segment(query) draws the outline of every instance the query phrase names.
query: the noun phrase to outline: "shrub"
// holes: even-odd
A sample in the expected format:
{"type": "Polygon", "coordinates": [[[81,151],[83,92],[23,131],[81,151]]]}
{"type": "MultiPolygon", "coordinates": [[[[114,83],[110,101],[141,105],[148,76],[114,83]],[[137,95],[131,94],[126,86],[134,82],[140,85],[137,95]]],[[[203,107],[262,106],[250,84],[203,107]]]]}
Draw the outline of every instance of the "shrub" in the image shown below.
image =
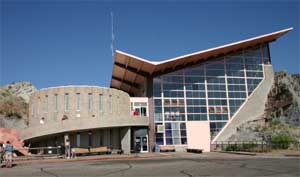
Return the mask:
{"type": "Polygon", "coordinates": [[[4,98],[0,101],[0,113],[5,115],[7,117],[14,117],[21,118],[27,116],[28,112],[28,104],[20,97],[10,95],[4,98]]]}
{"type": "Polygon", "coordinates": [[[254,150],[255,147],[256,149],[257,145],[252,142],[251,143],[243,144],[242,147],[243,151],[249,151],[254,150]]]}
{"type": "Polygon", "coordinates": [[[293,138],[288,134],[274,134],[276,135],[272,135],[272,137],[271,141],[274,146],[274,148],[283,149],[287,149],[290,145],[293,140],[293,138]]]}
{"type": "Polygon", "coordinates": [[[241,149],[238,145],[234,144],[230,144],[232,145],[228,145],[225,150],[226,151],[240,151],[241,149]]]}
{"type": "Polygon", "coordinates": [[[1,95],[2,97],[6,97],[11,96],[11,93],[7,90],[6,89],[1,91],[1,95]]]}

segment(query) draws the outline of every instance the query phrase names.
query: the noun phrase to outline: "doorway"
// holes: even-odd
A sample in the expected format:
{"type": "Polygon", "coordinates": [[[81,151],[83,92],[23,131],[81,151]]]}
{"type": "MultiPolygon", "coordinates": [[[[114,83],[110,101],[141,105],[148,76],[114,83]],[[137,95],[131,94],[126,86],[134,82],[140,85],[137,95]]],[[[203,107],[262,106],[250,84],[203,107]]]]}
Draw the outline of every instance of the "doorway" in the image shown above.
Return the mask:
{"type": "Polygon", "coordinates": [[[135,138],[135,147],[138,149],[136,150],[142,153],[148,152],[148,135],[144,136],[139,136],[135,138]]]}

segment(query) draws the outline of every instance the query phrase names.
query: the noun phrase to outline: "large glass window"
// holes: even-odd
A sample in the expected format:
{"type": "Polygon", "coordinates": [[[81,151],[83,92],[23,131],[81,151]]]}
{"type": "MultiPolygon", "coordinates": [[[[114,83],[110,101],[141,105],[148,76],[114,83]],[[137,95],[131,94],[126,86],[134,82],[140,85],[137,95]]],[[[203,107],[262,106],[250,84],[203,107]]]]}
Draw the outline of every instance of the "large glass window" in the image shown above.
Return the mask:
{"type": "Polygon", "coordinates": [[[110,113],[112,113],[112,95],[109,95],[108,104],[108,108],[110,113]]]}
{"type": "Polygon", "coordinates": [[[44,112],[47,113],[48,111],[48,95],[46,95],[45,98],[45,106],[44,104],[45,108],[44,106],[44,112]]]}
{"type": "Polygon", "coordinates": [[[173,122],[169,122],[165,123],[165,130],[166,144],[169,145],[174,145],[185,144],[187,143],[186,132],[186,127],[185,123],[173,122]]]}
{"type": "Polygon", "coordinates": [[[69,110],[69,94],[67,93],[65,93],[65,112],[68,112],[69,110]]]}
{"type": "Polygon", "coordinates": [[[158,78],[154,78],[153,81],[153,93],[154,97],[161,97],[161,80],[158,76],[158,78]]]}
{"type": "Polygon", "coordinates": [[[54,111],[57,112],[58,110],[58,96],[56,93],[54,96],[54,111]]]}
{"type": "Polygon", "coordinates": [[[263,62],[265,64],[270,64],[270,60],[269,51],[268,45],[264,45],[262,48],[263,62]]]}
{"type": "Polygon", "coordinates": [[[92,101],[92,95],[90,92],[88,95],[88,111],[91,112],[92,110],[92,105],[93,107],[92,103],[93,99],[92,101]]]}
{"type": "Polygon", "coordinates": [[[103,94],[99,94],[99,111],[102,112],[103,112],[103,94]]]}
{"type": "Polygon", "coordinates": [[[80,111],[80,93],[77,93],[76,96],[76,106],[77,104],[76,108],[77,106],[77,111],[80,111]]]}
{"type": "Polygon", "coordinates": [[[184,141],[175,127],[174,131],[171,123],[178,125],[184,121],[210,121],[210,127],[212,139],[233,116],[262,80],[264,76],[263,69],[263,64],[269,62],[270,58],[267,45],[262,46],[258,46],[239,51],[229,55],[226,55],[222,58],[214,58],[208,61],[176,71],[154,78],[153,83],[154,105],[154,116],[156,125],[165,123],[165,133],[157,133],[157,141],[162,144],[184,144],[184,141]]]}
{"type": "Polygon", "coordinates": [[[147,109],[148,105],[147,102],[133,102],[132,109],[133,115],[136,116],[141,116],[139,117],[147,116],[147,109]]]}
{"type": "Polygon", "coordinates": [[[163,139],[163,133],[156,133],[156,144],[161,145],[163,145],[164,144],[163,139]]]}

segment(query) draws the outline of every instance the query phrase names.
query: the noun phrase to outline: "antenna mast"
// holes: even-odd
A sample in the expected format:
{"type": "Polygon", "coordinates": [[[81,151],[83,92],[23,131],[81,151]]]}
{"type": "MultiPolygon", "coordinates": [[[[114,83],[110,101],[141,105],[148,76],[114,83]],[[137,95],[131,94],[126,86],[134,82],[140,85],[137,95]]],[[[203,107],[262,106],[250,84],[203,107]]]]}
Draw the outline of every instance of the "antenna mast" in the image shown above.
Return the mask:
{"type": "Polygon", "coordinates": [[[110,14],[111,16],[111,48],[112,60],[114,60],[114,40],[115,38],[114,33],[114,29],[113,18],[114,17],[113,14],[112,10],[110,14]]]}

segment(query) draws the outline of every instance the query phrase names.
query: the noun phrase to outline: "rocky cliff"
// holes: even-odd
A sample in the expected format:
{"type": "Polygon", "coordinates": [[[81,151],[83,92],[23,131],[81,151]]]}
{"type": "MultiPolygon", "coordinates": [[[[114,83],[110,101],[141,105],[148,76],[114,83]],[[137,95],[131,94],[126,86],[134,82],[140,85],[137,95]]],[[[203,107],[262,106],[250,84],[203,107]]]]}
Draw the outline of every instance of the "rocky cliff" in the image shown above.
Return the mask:
{"type": "Polygon", "coordinates": [[[6,85],[0,87],[0,127],[4,127],[11,128],[18,130],[22,130],[26,126],[28,119],[28,106],[29,98],[32,93],[37,90],[30,82],[16,82],[18,83],[13,83],[6,85]]]}
{"type": "Polygon", "coordinates": [[[21,154],[25,155],[29,155],[28,151],[27,151],[26,147],[23,147],[23,142],[21,138],[21,133],[27,125],[28,119],[28,106],[29,98],[32,93],[37,90],[31,83],[27,82],[20,82],[16,83],[13,83],[0,87],[0,142],[5,143],[6,141],[10,141],[13,144],[14,148],[18,150],[21,154]]]}
{"type": "Polygon", "coordinates": [[[244,123],[244,124],[237,128],[237,133],[231,136],[230,140],[246,141],[257,140],[270,140],[273,134],[287,134],[291,136],[294,140],[300,140],[300,75],[298,74],[289,75],[286,71],[275,72],[274,80],[274,84],[268,95],[267,101],[265,105],[265,109],[263,117],[253,121],[244,123]]]}
{"type": "MultiPolygon", "coordinates": [[[[23,98],[27,104],[29,102],[29,98],[31,94],[37,90],[33,85],[32,83],[25,81],[22,82],[14,82],[10,84],[5,85],[1,87],[0,88],[0,92],[5,92],[12,95],[23,98]]],[[[3,96],[1,93],[0,97],[0,99],[2,95],[3,96]]]]}

